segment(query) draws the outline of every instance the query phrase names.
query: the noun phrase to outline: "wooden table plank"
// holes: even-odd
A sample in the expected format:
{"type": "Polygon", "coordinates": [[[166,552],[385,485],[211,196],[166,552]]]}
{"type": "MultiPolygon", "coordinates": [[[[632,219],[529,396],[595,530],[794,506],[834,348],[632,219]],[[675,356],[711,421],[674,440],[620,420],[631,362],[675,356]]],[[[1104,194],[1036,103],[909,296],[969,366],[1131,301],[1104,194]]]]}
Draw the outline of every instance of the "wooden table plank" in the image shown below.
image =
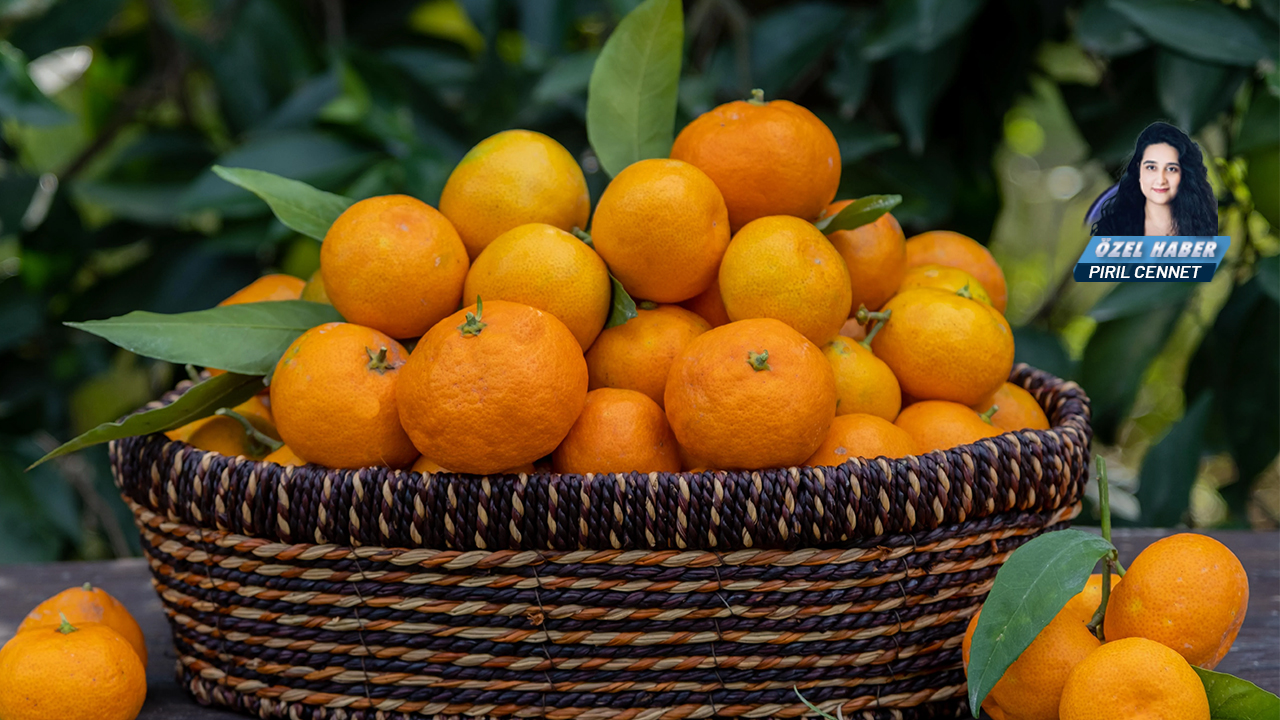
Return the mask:
{"type": "MultiPolygon", "coordinates": [[[[148,697],[140,718],[147,720],[230,720],[241,716],[225,711],[200,707],[174,681],[176,658],[158,597],[151,587],[149,570],[141,558],[120,561],[31,565],[0,565],[0,644],[10,638],[24,615],[35,605],[58,591],[89,581],[108,590],[129,608],[140,624],[149,644],[148,697]]],[[[1272,692],[1280,693],[1280,533],[1253,533],[1245,531],[1208,532],[1230,547],[1245,565],[1250,580],[1250,606],[1237,641],[1218,669],[1247,679],[1272,692]]],[[[1114,538],[1126,565],[1146,544],[1175,531],[1163,530],[1118,530],[1114,538]]]]}

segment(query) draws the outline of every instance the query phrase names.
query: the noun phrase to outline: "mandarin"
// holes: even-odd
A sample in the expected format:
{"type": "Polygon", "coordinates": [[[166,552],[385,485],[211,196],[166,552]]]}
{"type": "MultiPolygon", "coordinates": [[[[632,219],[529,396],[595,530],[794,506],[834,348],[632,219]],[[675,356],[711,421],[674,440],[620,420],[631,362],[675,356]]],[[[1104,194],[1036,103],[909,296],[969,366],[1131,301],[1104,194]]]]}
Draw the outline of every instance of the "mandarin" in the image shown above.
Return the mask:
{"type": "Polygon", "coordinates": [[[871,414],[892,423],[901,409],[902,401],[899,383],[888,366],[871,351],[868,341],[859,342],[846,337],[838,336],[822,348],[823,354],[832,365],[837,389],[837,415],[856,414],[871,414]]]}
{"type": "Polygon", "coordinates": [[[738,321],[713,329],[695,338],[672,363],[664,394],[667,417],[680,445],[704,467],[727,469],[754,469],[800,465],[815,452],[826,436],[835,413],[835,380],[829,363],[818,348],[785,323],[769,318],[738,321]]]}
{"type": "MultiPolygon", "coordinates": [[[[982,708],[994,717],[1001,717],[1005,720],[1058,720],[1058,710],[1064,688],[1073,669],[1101,646],[1101,642],[1089,631],[1087,624],[1069,611],[1060,611],[1010,666],[982,702],[982,708]]],[[[967,674],[972,639],[981,611],[970,620],[962,642],[962,659],[967,674]]]]}
{"type": "Polygon", "coordinates": [[[1014,343],[1012,331],[1006,319],[991,306],[946,291],[925,288],[906,291],[895,296],[883,308],[892,315],[872,341],[873,350],[893,371],[904,393],[923,400],[946,400],[969,405],[976,404],[995,392],[1008,378],[1013,365],[1014,343]]]}
{"type": "Polygon", "coordinates": [[[930,231],[909,238],[906,243],[908,268],[933,264],[957,268],[965,271],[977,279],[990,296],[992,306],[1003,313],[1007,303],[1007,287],[1003,272],[989,251],[978,242],[962,234],[950,231],[930,231]]]}
{"type": "Polygon", "coordinates": [[[284,444],[263,458],[263,462],[270,462],[275,463],[283,467],[292,466],[301,466],[308,463],[296,454],[287,444],[284,444]]]}
{"type": "Polygon", "coordinates": [[[522,303],[552,314],[570,329],[584,351],[590,347],[603,328],[610,310],[611,286],[608,268],[598,254],[574,235],[547,224],[535,223],[518,226],[497,237],[476,258],[466,276],[464,298],[480,297],[522,303]]]}
{"type": "Polygon", "coordinates": [[[538,132],[517,129],[500,132],[482,141],[467,152],[450,175],[440,197],[439,209],[457,230],[471,258],[476,259],[488,244],[507,231],[527,223],[545,223],[566,231],[586,227],[590,211],[590,200],[584,174],[573,155],[555,140],[538,132]]]}
{"type": "Polygon", "coordinates": [[[897,292],[920,288],[932,288],[957,293],[961,291],[967,292],[972,299],[991,305],[991,298],[983,286],[970,274],[962,269],[933,264],[914,266],[906,271],[897,292]]]}
{"type": "Polygon", "coordinates": [[[58,626],[36,628],[18,633],[0,649],[0,718],[7,720],[135,720],[145,700],[147,687],[145,668],[138,654],[126,639],[110,627],[97,623],[72,624],[61,620],[58,626]]]}
{"type": "Polygon", "coordinates": [[[395,338],[411,338],[419,336],[458,306],[469,263],[467,252],[453,226],[443,214],[419,200],[402,194],[368,198],[351,205],[331,224],[321,248],[321,270],[328,299],[347,321],[383,332],[395,338]]]}
{"type": "Polygon", "coordinates": [[[984,415],[994,406],[998,409],[990,418],[992,424],[1005,431],[1034,430],[1048,430],[1050,426],[1049,420],[1035,398],[1026,390],[1007,381],[1001,387],[983,401],[972,406],[975,411],[984,415]]]}
{"type": "Polygon", "coordinates": [[[786,100],[764,101],[762,92],[756,89],[751,100],[723,104],[697,117],[680,132],[671,148],[671,157],[697,166],[711,178],[724,196],[733,233],[757,218],[775,215],[789,215],[813,222],[833,199],[839,184],[841,169],[840,149],[831,130],[809,110],[786,100]]]}
{"type": "Polygon", "coordinates": [[[1002,434],[1001,430],[987,422],[969,407],[954,402],[934,400],[926,400],[913,403],[903,408],[894,423],[914,438],[920,451],[925,453],[937,450],[944,450],[1002,434]]]}
{"type": "MultiPolygon", "coordinates": [[[[852,310],[864,306],[873,311],[879,310],[887,300],[897,293],[907,270],[905,236],[897,220],[887,212],[874,221],[850,230],[838,230],[825,235],[843,258],[850,274],[852,293],[852,310]]],[[[823,217],[836,215],[853,201],[843,200],[830,204],[823,213],[823,217]]]]}
{"type": "Polygon", "coordinates": [[[811,466],[836,466],[852,458],[874,458],[883,456],[892,459],[904,457],[918,453],[916,443],[908,433],[883,418],[869,414],[857,413],[837,416],[833,421],[826,437],[821,445],[804,464],[811,466]]]}
{"type": "Polygon", "coordinates": [[[1177,652],[1191,664],[1212,670],[1232,646],[1246,614],[1249,596],[1248,576],[1238,558],[1222,543],[1210,537],[1194,533],[1179,533],[1156,541],[1143,550],[1130,565],[1122,583],[1110,595],[1103,631],[1108,641],[1140,637],[1159,642],[1177,652]]]}
{"type": "Polygon", "coordinates": [[[710,287],[703,292],[687,300],[680,302],[680,306],[695,313],[705,320],[712,327],[718,327],[731,322],[724,305],[720,292],[718,269],[717,274],[710,287]]]}
{"type": "Polygon", "coordinates": [[[299,299],[324,304],[332,305],[325,288],[323,277],[321,272],[318,268],[311,276],[304,286],[299,299]]]}
{"type": "Polygon", "coordinates": [[[133,647],[144,667],[147,663],[148,655],[144,636],[136,620],[119,601],[100,587],[94,587],[87,581],[81,586],[69,588],[43,601],[28,613],[17,629],[18,633],[39,628],[57,628],[61,626],[63,616],[73,625],[88,623],[99,623],[116,631],[133,647]]]}
{"type": "Polygon", "coordinates": [[[438,323],[420,340],[402,374],[398,389],[400,420],[421,454],[458,473],[493,474],[534,461],[554,450],[566,436],[584,406],[589,376],[580,345],[569,329],[551,314],[508,300],[472,305],[438,323]]]}
{"type": "Polygon", "coordinates": [[[608,387],[640,391],[663,408],[667,376],[673,359],[695,338],[712,328],[702,317],[679,306],[642,302],[637,309],[637,316],[620,325],[604,330],[585,354],[589,375],[589,391],[608,387]]]}
{"type": "Polygon", "coordinates": [[[358,468],[370,466],[405,467],[418,455],[400,423],[396,399],[396,386],[409,354],[398,342],[380,331],[350,323],[327,323],[304,332],[288,347],[276,365],[270,388],[271,403],[281,438],[302,460],[334,468],[358,468]]]}
{"type": "Polygon", "coordinates": [[[819,347],[835,338],[849,316],[852,296],[848,270],[842,257],[821,232],[810,223],[795,217],[771,216],[752,221],[735,234],[720,266],[719,277],[722,298],[729,317],[734,321],[756,318],[773,318],[788,324],[819,347]]]}
{"type": "Polygon", "coordinates": [[[582,411],[567,435],[552,455],[553,472],[581,474],[593,473],[660,472],[679,472],[681,465],[677,443],[661,407],[648,396],[633,390],[613,388],[602,388],[589,391],[582,411]]]}
{"type": "Polygon", "coordinates": [[[259,278],[222,301],[217,306],[224,306],[271,301],[294,300],[299,299],[307,282],[299,278],[283,274],[269,274],[259,278]]]}
{"type": "Polygon", "coordinates": [[[607,186],[598,203],[592,226],[592,238],[595,248],[627,292],[634,297],[662,303],[680,302],[697,296],[711,286],[730,240],[730,231],[724,201],[717,187],[707,175],[692,165],[677,160],[650,159],[637,162],[622,170],[607,186]]]}
{"type": "Polygon", "coordinates": [[[1210,710],[1204,685],[1189,663],[1182,656],[1160,643],[1138,637],[1108,641],[1077,664],[1068,675],[1057,711],[1059,720],[1210,720],[1210,710]]]}

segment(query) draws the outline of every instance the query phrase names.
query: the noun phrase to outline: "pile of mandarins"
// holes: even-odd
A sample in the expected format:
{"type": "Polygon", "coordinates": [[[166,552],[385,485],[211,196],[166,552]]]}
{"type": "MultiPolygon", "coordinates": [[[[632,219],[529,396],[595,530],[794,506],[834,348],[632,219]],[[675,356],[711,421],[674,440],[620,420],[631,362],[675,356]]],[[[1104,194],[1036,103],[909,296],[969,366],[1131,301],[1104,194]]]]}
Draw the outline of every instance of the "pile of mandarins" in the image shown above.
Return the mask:
{"type": "Polygon", "coordinates": [[[470,150],[448,178],[437,209],[409,196],[382,196],[356,202],[331,225],[322,245],[320,269],[309,282],[273,274],[257,281],[222,304],[288,299],[330,302],[346,320],[307,330],[284,352],[270,380],[270,394],[237,408],[244,421],[222,416],[198,421],[169,434],[201,448],[291,464],[313,463],[338,469],[371,466],[482,474],[547,469],[568,473],[639,472],[835,465],[855,457],[898,457],[962,445],[1011,430],[1049,428],[1045,415],[1027,392],[1006,382],[1015,356],[1002,271],[985,247],[958,233],[937,230],[908,239],[891,213],[861,226],[824,235],[814,223],[837,213],[851,201],[834,202],[841,171],[840,151],[830,130],[808,110],[785,100],[766,102],[756,97],[722,105],[697,118],[678,135],[668,159],[642,159],[616,174],[592,210],[584,175],[570,152],[545,135],[520,129],[497,133],[470,150]],[[639,303],[636,317],[607,329],[613,278],[639,303]]]}

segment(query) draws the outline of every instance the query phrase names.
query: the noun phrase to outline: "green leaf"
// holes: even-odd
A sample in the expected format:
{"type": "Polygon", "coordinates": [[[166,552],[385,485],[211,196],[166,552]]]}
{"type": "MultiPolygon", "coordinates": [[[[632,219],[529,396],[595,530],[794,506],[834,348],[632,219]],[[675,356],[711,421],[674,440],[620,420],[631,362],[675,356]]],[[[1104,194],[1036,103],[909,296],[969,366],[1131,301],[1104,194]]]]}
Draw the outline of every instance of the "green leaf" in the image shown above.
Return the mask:
{"type": "Polygon", "coordinates": [[[612,176],[640,159],[668,157],[673,140],[683,40],[683,11],[679,0],[647,0],[622,20],[606,42],[595,64],[589,83],[586,121],[588,138],[603,168],[612,176]]]}
{"type": "Polygon", "coordinates": [[[1156,78],[1158,95],[1161,106],[1173,119],[1177,125],[1193,134],[1230,105],[1240,86],[1248,76],[1246,69],[1214,63],[1208,63],[1190,58],[1180,53],[1161,48],[1157,52],[1156,78]]]}
{"type": "Polygon", "coordinates": [[[1025,363],[1063,379],[1069,379],[1073,377],[1075,370],[1074,364],[1059,336],[1045,329],[1028,325],[1013,328],[1015,351],[1015,363],[1025,363]]]}
{"type": "Polygon", "coordinates": [[[785,92],[808,73],[847,28],[849,9],[823,1],[786,4],[759,17],[752,22],[750,39],[752,78],[753,85],[764,91],[766,98],[771,98],[785,92]]]}
{"type": "Polygon", "coordinates": [[[959,67],[965,38],[961,35],[927,52],[904,52],[895,56],[892,63],[893,85],[892,99],[894,112],[901,124],[911,152],[917,155],[921,154],[925,146],[934,107],[959,67]]]}
{"type": "Polygon", "coordinates": [[[1149,40],[1140,32],[1122,15],[1107,6],[1106,0],[1088,0],[1083,7],[1075,26],[1076,36],[1081,46],[1090,52],[1106,57],[1119,57],[1141,50],[1149,45],[1149,40]]]}
{"type": "Polygon", "coordinates": [[[269,375],[290,343],[308,329],[329,322],[342,322],[342,317],[331,305],[297,300],[262,302],[216,307],[206,310],[170,315],[138,311],[110,319],[66,324],[99,336],[134,353],[179,364],[190,364],[252,375],[269,375]]]}
{"type": "Polygon", "coordinates": [[[587,90],[599,51],[586,50],[580,52],[560,57],[553,63],[533,88],[531,98],[538,103],[548,103],[571,97],[578,96],[587,90]]]}
{"type": "Polygon", "coordinates": [[[610,279],[612,287],[612,297],[610,313],[605,326],[606,329],[620,325],[637,316],[636,304],[618,280],[610,274],[610,279]]]}
{"type": "Polygon", "coordinates": [[[352,199],[317,189],[307,184],[262,171],[245,168],[228,168],[216,165],[212,169],[220,178],[252,192],[267,203],[277,218],[286,226],[300,233],[322,241],[329,227],[339,215],[354,203],[352,199]]]}
{"type": "Polygon", "coordinates": [[[32,465],[29,470],[47,461],[90,446],[123,438],[170,430],[213,414],[218,409],[235,406],[249,399],[263,388],[262,376],[226,373],[211,378],[193,387],[169,405],[129,416],[120,421],[104,423],[53,450],[32,465]]]}
{"type": "Polygon", "coordinates": [[[1264,690],[1249,681],[1227,674],[1191,666],[1203,683],[1209,702],[1211,720],[1256,720],[1280,717],[1280,697],[1264,690]]]}
{"type": "Polygon", "coordinates": [[[1217,2],[1188,2],[1184,0],[1108,0],[1108,6],[1121,14],[1157,43],[1169,48],[1206,61],[1243,66],[1251,66],[1268,56],[1267,46],[1244,16],[1217,2]]]}
{"type": "Polygon", "coordinates": [[[1163,439],[1153,446],[1144,458],[1140,474],[1140,482],[1136,496],[1140,505],[1140,523],[1145,526],[1170,527],[1179,524],[1190,506],[1192,489],[1198,473],[1206,426],[1212,404],[1213,393],[1206,391],[1187,410],[1185,415],[1173,425],[1163,439]]]}
{"type": "Polygon", "coordinates": [[[818,220],[814,225],[826,235],[841,230],[851,230],[876,221],[902,202],[902,197],[898,195],[871,195],[855,200],[835,215],[818,220]]]}
{"type": "Polygon", "coordinates": [[[72,116],[44,95],[33,82],[27,72],[27,61],[22,52],[7,42],[0,41],[0,117],[11,117],[23,124],[41,126],[61,125],[72,121],[72,116]]]}
{"type": "Polygon", "coordinates": [[[1043,534],[1024,545],[1010,555],[998,572],[973,634],[967,673],[970,705],[976,718],[982,702],[1009,666],[1014,662],[1071,598],[1082,590],[1097,561],[1113,550],[1112,545],[1100,537],[1080,530],[1070,529],[1043,534]]]}
{"type": "Polygon", "coordinates": [[[870,60],[880,60],[907,48],[920,53],[932,51],[964,29],[973,19],[983,4],[983,0],[903,0],[899,2],[888,3],[883,19],[871,35],[863,49],[863,55],[870,60]]]}

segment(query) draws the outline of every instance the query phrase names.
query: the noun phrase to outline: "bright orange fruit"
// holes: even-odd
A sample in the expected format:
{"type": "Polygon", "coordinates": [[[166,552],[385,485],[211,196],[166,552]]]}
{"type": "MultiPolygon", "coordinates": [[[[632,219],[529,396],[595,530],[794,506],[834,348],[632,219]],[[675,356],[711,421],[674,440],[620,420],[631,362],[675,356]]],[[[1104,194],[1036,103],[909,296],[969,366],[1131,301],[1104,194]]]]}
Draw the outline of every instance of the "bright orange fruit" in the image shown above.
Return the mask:
{"type": "Polygon", "coordinates": [[[0,716],[6,720],[135,720],[145,700],[147,687],[145,666],[128,641],[107,625],[89,622],[74,625],[60,621],[60,625],[37,628],[18,633],[0,649],[0,716]]]}
{"type": "Polygon", "coordinates": [[[222,301],[218,305],[223,306],[270,301],[293,300],[299,299],[307,282],[296,277],[282,274],[270,274],[259,278],[222,301]]]}
{"type": "Polygon", "coordinates": [[[590,390],[609,387],[636,390],[650,397],[661,409],[668,374],[672,361],[694,338],[711,329],[705,320],[680,306],[640,303],[636,317],[602,332],[586,354],[590,390]]]}
{"type": "Polygon", "coordinates": [[[695,313],[701,317],[712,327],[718,327],[731,322],[726,310],[721,296],[717,270],[717,275],[709,288],[703,292],[687,300],[680,302],[680,306],[695,313]]]}
{"type": "Polygon", "coordinates": [[[1063,688],[1057,716],[1060,720],[1208,720],[1211,716],[1206,691],[1199,677],[1183,657],[1162,644],[1142,638],[1126,638],[1115,641],[1108,637],[1108,642],[1089,654],[1072,669],[1063,688]]]}
{"type": "Polygon", "coordinates": [[[334,468],[357,468],[373,466],[406,467],[418,454],[399,422],[395,389],[408,355],[403,346],[382,332],[350,323],[329,323],[307,330],[288,347],[276,365],[270,388],[271,403],[281,438],[302,460],[334,468]]]}
{"type": "MultiPolygon", "coordinates": [[[[887,300],[898,292],[907,268],[905,236],[897,220],[888,212],[875,221],[850,230],[841,230],[829,233],[827,237],[845,261],[851,279],[852,297],[851,309],[855,312],[861,305],[872,311],[878,311],[887,300]]],[[[843,200],[830,204],[823,213],[823,217],[836,215],[854,201],[843,200]]]]}
{"type": "Polygon", "coordinates": [[[901,409],[902,400],[899,383],[888,366],[863,344],[846,337],[839,336],[821,348],[824,355],[832,365],[837,387],[837,415],[856,414],[871,414],[892,423],[901,409]]]}
{"type": "Polygon", "coordinates": [[[937,450],[944,450],[1002,434],[1001,430],[984,421],[974,410],[966,406],[948,401],[927,400],[913,403],[903,408],[894,424],[903,429],[914,438],[920,451],[925,453],[937,450]]]}
{"type": "Polygon", "coordinates": [[[584,406],[589,376],[580,345],[566,326],[550,314],[522,304],[495,300],[463,309],[432,328],[417,345],[399,380],[398,395],[401,422],[420,453],[442,466],[461,473],[492,474],[535,461],[554,450],[566,436],[584,406]]]}
{"type": "Polygon", "coordinates": [[[446,216],[419,200],[401,194],[364,199],[347,208],[330,227],[321,248],[321,269],[325,289],[332,304],[347,321],[372,328],[395,338],[416,338],[458,307],[469,262],[465,248],[446,216]]]}
{"type": "Polygon", "coordinates": [[[665,410],[676,437],[689,456],[708,467],[724,469],[748,469],[795,466],[807,460],[824,440],[835,413],[835,384],[831,366],[818,348],[789,326],[775,319],[763,318],[735,322],[711,330],[695,338],[673,362],[665,390],[665,410]]]}
{"type": "Polygon", "coordinates": [[[836,416],[827,436],[817,450],[804,464],[811,466],[832,466],[839,465],[852,458],[874,458],[882,456],[893,459],[917,454],[916,442],[908,433],[884,419],[873,415],[859,413],[836,416]]]}
{"type": "Polygon", "coordinates": [[[991,407],[996,406],[997,410],[990,418],[992,424],[1005,431],[1034,430],[1046,430],[1050,428],[1050,423],[1042,408],[1032,395],[1022,387],[1006,382],[996,392],[972,408],[981,415],[989,411],[991,407]]]}
{"type": "Polygon", "coordinates": [[[957,268],[966,271],[980,282],[990,296],[994,307],[1003,313],[1007,303],[1007,287],[1003,272],[987,248],[971,238],[951,231],[931,231],[914,236],[906,241],[908,267],[934,264],[957,268]]]}
{"type": "Polygon", "coordinates": [[[589,392],[582,411],[567,435],[551,456],[553,471],[560,473],[575,473],[678,472],[681,466],[677,443],[662,409],[649,397],[632,389],[600,388],[589,392]]]}
{"type": "Polygon", "coordinates": [[[31,610],[18,627],[18,633],[39,628],[57,628],[61,626],[63,615],[72,624],[99,623],[119,633],[133,648],[145,668],[148,657],[144,635],[135,619],[121,603],[103,589],[86,582],[81,586],[69,588],[47,599],[31,610]]]}
{"type": "Polygon", "coordinates": [[[698,168],[678,160],[648,159],[630,165],[613,178],[598,202],[592,226],[594,247],[632,298],[664,303],[684,301],[702,293],[711,286],[730,239],[729,226],[724,201],[712,180],[698,168]]]}
{"type": "Polygon", "coordinates": [[[841,160],[838,144],[830,129],[808,109],[785,100],[764,101],[762,92],[756,91],[751,100],[723,104],[694,119],[678,134],[671,151],[671,157],[695,165],[706,173],[720,189],[728,208],[729,220],[734,232],[756,219],[774,215],[790,215],[813,222],[834,198],[840,180],[841,160]]]}
{"type": "Polygon", "coordinates": [[[590,210],[590,200],[583,172],[572,154],[550,137],[533,131],[516,129],[500,132],[480,142],[465,155],[449,176],[440,198],[439,208],[457,230],[471,259],[475,259],[490,242],[509,230],[528,223],[545,223],[566,231],[586,227],[590,210]]]}

